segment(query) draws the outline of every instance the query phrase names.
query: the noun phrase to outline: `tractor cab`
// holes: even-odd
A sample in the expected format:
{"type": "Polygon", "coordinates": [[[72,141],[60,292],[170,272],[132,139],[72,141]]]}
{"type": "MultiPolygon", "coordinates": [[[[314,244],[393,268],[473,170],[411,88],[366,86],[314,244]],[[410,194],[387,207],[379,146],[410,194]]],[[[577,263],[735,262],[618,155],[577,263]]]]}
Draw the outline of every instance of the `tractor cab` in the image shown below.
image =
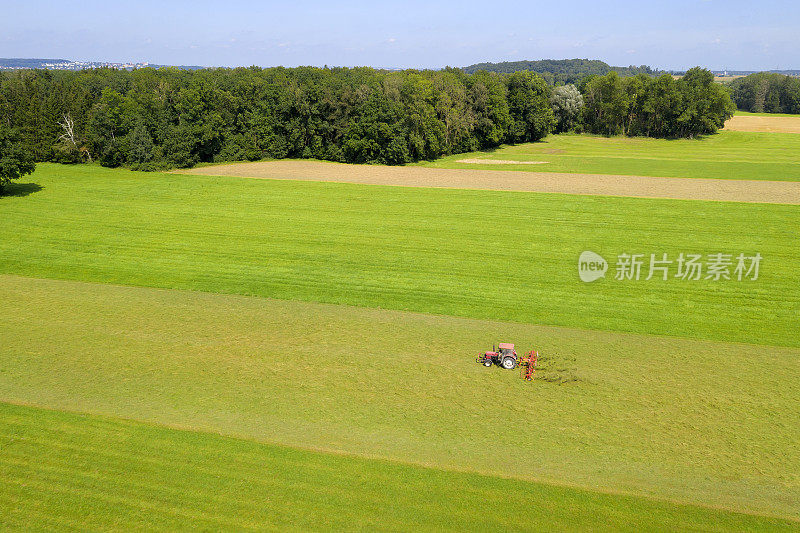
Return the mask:
{"type": "Polygon", "coordinates": [[[514,349],[514,344],[508,343],[500,343],[498,347],[500,356],[512,356],[516,358],[516,353],[514,349]]]}
{"type": "Polygon", "coordinates": [[[493,346],[493,350],[485,352],[482,357],[479,357],[479,361],[485,366],[489,367],[496,364],[506,369],[514,369],[517,365],[517,355],[513,344],[509,343],[500,343],[497,348],[497,351],[493,346]]]}

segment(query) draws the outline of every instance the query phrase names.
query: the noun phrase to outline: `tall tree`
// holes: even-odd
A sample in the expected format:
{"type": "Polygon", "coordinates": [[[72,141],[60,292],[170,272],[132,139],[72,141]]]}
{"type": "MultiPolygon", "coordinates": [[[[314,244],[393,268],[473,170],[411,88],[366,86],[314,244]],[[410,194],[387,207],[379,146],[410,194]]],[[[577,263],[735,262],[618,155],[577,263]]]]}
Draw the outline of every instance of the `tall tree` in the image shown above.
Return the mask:
{"type": "Polygon", "coordinates": [[[128,144],[130,156],[129,161],[135,165],[140,166],[150,162],[153,157],[154,144],[151,136],[142,120],[139,120],[129,134],[128,144]]]}
{"type": "Polygon", "coordinates": [[[568,132],[573,130],[578,126],[580,116],[584,106],[583,96],[574,84],[558,86],[554,88],[550,101],[553,110],[555,121],[554,131],[558,133],[568,132]]]}
{"type": "Polygon", "coordinates": [[[35,169],[35,162],[32,154],[25,149],[16,132],[0,125],[0,194],[12,180],[16,180],[25,175],[33,173],[35,169]]]}
{"type": "Polygon", "coordinates": [[[555,123],[555,118],[550,103],[551,90],[544,80],[538,75],[528,71],[519,71],[511,74],[507,77],[508,93],[507,97],[510,115],[513,121],[510,131],[512,142],[530,142],[539,140],[546,136],[552,129],[555,123]]]}
{"type": "Polygon", "coordinates": [[[616,72],[611,72],[606,75],[592,78],[586,85],[584,92],[584,98],[586,105],[584,115],[588,131],[607,135],[624,134],[629,103],[629,96],[624,89],[623,82],[616,72]]]}

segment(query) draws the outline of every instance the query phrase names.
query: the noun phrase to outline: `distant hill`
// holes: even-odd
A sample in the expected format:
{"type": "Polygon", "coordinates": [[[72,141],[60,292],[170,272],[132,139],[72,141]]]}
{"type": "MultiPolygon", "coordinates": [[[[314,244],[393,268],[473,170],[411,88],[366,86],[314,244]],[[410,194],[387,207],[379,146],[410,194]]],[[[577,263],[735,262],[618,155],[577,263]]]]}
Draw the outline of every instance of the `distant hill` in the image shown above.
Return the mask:
{"type": "Polygon", "coordinates": [[[463,68],[464,72],[471,73],[481,70],[500,73],[509,73],[517,71],[532,71],[540,74],[550,83],[574,83],[584,77],[591,75],[603,75],[609,72],[614,71],[624,77],[633,76],[639,74],[656,75],[662,72],[645,65],[622,67],[612,66],[600,60],[576,59],[565,59],[561,60],[545,59],[547,60],[504,62],[494,63],[488,62],[471,65],[463,68]]]}
{"type": "MultiPolygon", "coordinates": [[[[146,62],[140,63],[131,62],[127,63],[122,63],[91,61],[77,61],[65,59],[25,58],[0,58],[0,70],[36,69],[55,70],[79,70],[105,67],[130,70],[136,68],[143,68],[148,67],[159,68],[171,65],[150,64],[146,62]]],[[[205,68],[200,66],[177,66],[177,68],[189,70],[195,70],[205,68]]]]}

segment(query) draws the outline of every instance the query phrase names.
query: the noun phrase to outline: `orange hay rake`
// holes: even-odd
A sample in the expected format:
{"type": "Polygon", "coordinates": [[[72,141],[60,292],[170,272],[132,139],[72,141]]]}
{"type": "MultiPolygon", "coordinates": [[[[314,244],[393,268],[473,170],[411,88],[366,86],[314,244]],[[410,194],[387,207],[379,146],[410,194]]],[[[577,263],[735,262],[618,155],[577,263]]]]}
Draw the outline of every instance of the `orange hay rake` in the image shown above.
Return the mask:
{"type": "Polygon", "coordinates": [[[528,354],[521,359],[520,364],[521,376],[525,381],[533,381],[539,354],[537,350],[531,350],[528,354]]]}

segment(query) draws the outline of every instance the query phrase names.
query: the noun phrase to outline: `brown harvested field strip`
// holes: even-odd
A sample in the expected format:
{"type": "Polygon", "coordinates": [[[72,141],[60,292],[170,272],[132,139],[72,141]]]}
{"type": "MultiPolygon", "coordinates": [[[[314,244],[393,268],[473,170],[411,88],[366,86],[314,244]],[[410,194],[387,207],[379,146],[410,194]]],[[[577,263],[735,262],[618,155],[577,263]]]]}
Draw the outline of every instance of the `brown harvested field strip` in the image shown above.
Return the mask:
{"type": "Polygon", "coordinates": [[[800,117],[773,117],[755,116],[739,115],[731,118],[725,124],[724,130],[731,131],[758,132],[787,133],[793,133],[800,134],[800,117]]]}
{"type": "Polygon", "coordinates": [[[286,179],[400,186],[519,191],[614,196],[706,200],[786,204],[800,204],[800,182],[755,181],[696,178],[668,178],[591,174],[550,173],[538,172],[423,168],[419,167],[395,167],[372,165],[354,165],[313,161],[282,160],[278,161],[228,164],[174,171],[178,173],[270,179],[286,179]]]}

